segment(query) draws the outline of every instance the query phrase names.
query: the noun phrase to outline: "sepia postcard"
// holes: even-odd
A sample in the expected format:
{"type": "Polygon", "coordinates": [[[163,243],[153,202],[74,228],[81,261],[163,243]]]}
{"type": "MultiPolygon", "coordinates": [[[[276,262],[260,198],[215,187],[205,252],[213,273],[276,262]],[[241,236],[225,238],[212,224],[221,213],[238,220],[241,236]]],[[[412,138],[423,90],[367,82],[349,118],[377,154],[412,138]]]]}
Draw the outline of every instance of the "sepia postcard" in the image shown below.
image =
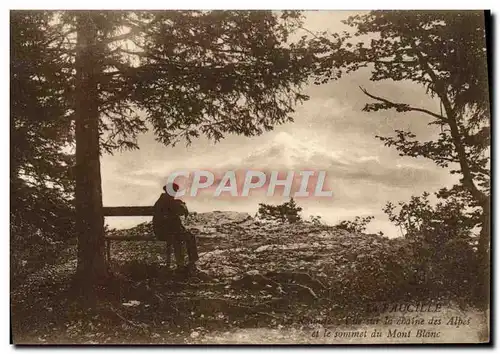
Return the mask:
{"type": "Polygon", "coordinates": [[[441,11],[156,10],[10,10],[10,297],[11,343],[16,345],[103,344],[312,344],[490,344],[490,158],[491,14],[487,11],[441,11]]]}

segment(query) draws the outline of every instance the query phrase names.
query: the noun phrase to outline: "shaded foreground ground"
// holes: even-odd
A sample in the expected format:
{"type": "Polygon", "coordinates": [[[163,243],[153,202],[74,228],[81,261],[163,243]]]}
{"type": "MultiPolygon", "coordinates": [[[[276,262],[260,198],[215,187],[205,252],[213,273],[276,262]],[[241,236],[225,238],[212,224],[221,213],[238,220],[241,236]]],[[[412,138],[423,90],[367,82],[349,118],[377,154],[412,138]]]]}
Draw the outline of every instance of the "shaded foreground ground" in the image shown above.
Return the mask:
{"type": "MultiPolygon", "coordinates": [[[[346,331],[355,328],[347,324],[350,320],[380,315],[369,311],[362,303],[354,307],[345,304],[345,294],[338,294],[339,284],[348,280],[369,250],[378,249],[398,250],[402,245],[400,240],[389,240],[375,235],[353,234],[327,226],[304,223],[293,225],[276,225],[260,223],[244,213],[213,212],[191,216],[186,225],[198,235],[200,257],[199,266],[200,272],[188,278],[173,274],[164,267],[164,244],[160,242],[114,242],[112,246],[112,268],[117,277],[102,290],[97,301],[75,293],[70,281],[76,267],[75,247],[69,248],[56,265],[49,266],[32,275],[22,284],[13,288],[11,294],[13,339],[15,343],[90,343],[176,343],[338,343],[361,342],[351,338],[312,338],[312,332],[326,328],[346,331]]],[[[483,319],[477,312],[473,312],[475,326],[469,326],[467,334],[457,337],[456,341],[476,341],[484,338],[485,332],[476,330],[483,319]]],[[[130,230],[110,231],[115,235],[138,235],[147,238],[151,236],[151,225],[146,223],[130,230]]],[[[455,308],[444,310],[450,312],[448,316],[472,316],[455,308]]],[[[358,330],[371,330],[374,326],[362,324],[354,327],[358,330]]],[[[368,339],[362,342],[387,342],[386,338],[368,339]]],[[[452,326],[444,330],[454,331],[452,326]]],[[[396,341],[409,341],[403,338],[396,341]]]]}

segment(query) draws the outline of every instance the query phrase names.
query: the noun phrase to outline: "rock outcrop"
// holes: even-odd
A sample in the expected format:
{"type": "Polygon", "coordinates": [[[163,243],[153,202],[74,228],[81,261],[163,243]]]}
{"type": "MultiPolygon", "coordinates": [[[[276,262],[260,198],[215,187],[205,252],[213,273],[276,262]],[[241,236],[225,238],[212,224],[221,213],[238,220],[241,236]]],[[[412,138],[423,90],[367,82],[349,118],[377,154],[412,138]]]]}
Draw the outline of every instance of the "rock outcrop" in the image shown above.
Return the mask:
{"type": "MultiPolygon", "coordinates": [[[[293,284],[295,291],[315,298],[341,280],[350,277],[375,254],[382,258],[384,254],[392,254],[405,243],[399,239],[389,239],[378,235],[354,234],[331,226],[302,222],[291,224],[268,223],[255,219],[246,213],[213,211],[208,213],[191,214],[184,222],[185,226],[197,236],[200,257],[198,265],[200,270],[212,277],[236,287],[245,287],[258,291],[267,290],[272,294],[287,290],[277,288],[276,284],[293,284]]],[[[135,235],[139,237],[153,234],[151,223],[143,223],[131,229],[109,231],[115,236],[122,235],[126,236],[135,235]]],[[[160,260],[162,256],[160,251],[156,256],[160,260]]],[[[126,246],[116,245],[121,248],[126,246]]]]}

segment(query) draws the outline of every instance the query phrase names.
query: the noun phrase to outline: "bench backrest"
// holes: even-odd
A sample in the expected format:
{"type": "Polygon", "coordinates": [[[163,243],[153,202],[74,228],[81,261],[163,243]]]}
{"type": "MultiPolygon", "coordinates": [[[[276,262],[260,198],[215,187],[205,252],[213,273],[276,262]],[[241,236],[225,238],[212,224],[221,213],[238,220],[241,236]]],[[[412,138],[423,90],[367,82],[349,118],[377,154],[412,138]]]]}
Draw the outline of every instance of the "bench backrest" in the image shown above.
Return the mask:
{"type": "Polygon", "coordinates": [[[114,207],[103,207],[104,216],[153,216],[153,212],[154,210],[153,206],[116,206],[114,207]]]}

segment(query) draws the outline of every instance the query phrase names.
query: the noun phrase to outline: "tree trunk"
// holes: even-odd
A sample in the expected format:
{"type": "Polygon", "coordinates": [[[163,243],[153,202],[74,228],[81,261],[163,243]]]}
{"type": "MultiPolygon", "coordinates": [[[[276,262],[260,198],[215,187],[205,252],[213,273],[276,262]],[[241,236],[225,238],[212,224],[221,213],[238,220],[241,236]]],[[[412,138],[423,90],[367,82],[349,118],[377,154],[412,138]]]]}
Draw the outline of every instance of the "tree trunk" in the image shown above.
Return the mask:
{"type": "Polygon", "coordinates": [[[490,243],[491,231],[490,227],[491,219],[490,208],[491,206],[489,197],[483,206],[482,225],[478,242],[479,264],[479,275],[478,294],[481,304],[488,307],[490,301],[489,297],[490,293],[490,268],[491,260],[490,243]]]}
{"type": "Polygon", "coordinates": [[[455,118],[452,115],[449,119],[449,124],[453,140],[459,159],[461,170],[463,177],[462,182],[482,209],[481,229],[478,241],[478,273],[477,294],[479,302],[484,306],[489,304],[490,284],[490,207],[490,197],[478,189],[475,184],[470,169],[464,147],[461,141],[460,134],[455,118]]]}
{"type": "Polygon", "coordinates": [[[490,260],[490,254],[489,256],[490,250],[490,197],[487,201],[483,206],[482,225],[479,241],[479,248],[484,255],[484,260],[488,265],[490,260]]]}
{"type": "Polygon", "coordinates": [[[105,256],[104,223],[102,204],[102,195],[99,144],[99,110],[97,78],[99,73],[99,64],[97,58],[97,30],[91,11],[82,11],[77,14],[77,50],[75,64],[77,73],[76,78],[76,189],[76,225],[78,236],[78,253],[77,280],[81,286],[88,288],[107,280],[110,275],[105,256]]]}
{"type": "MultiPolygon", "coordinates": [[[[458,155],[460,168],[463,176],[461,182],[467,189],[483,210],[482,215],[482,222],[481,229],[478,241],[479,275],[479,290],[483,296],[489,296],[490,267],[490,197],[486,194],[480,191],[475,184],[473,178],[470,168],[467,155],[462,140],[462,136],[459,130],[457,122],[457,118],[446,95],[443,92],[440,96],[445,109],[455,149],[458,155]]],[[[487,298],[482,300],[490,301],[487,298]]]]}
{"type": "Polygon", "coordinates": [[[461,182],[481,207],[483,209],[481,229],[478,242],[479,274],[479,283],[478,292],[483,298],[485,304],[489,304],[490,284],[490,196],[480,191],[475,184],[472,172],[471,172],[465,148],[462,141],[462,136],[458,127],[456,111],[453,107],[448,97],[446,88],[432,69],[427,60],[414,42],[411,45],[415,52],[423,69],[430,77],[435,85],[435,90],[442,103],[446,113],[447,122],[449,126],[454,145],[459,161],[461,172],[463,176],[461,182]]]}

